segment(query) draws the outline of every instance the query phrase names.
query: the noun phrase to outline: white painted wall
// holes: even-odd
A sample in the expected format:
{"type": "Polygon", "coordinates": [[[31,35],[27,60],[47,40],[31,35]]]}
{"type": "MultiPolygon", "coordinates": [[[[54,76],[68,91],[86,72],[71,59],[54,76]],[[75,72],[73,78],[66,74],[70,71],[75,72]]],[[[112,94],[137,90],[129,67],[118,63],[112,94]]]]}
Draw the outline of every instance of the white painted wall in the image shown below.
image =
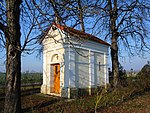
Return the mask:
{"type": "Polygon", "coordinates": [[[76,81],[75,76],[76,78],[75,67],[75,59],[76,61],[75,56],[75,51],[71,49],[70,50],[70,56],[69,67],[70,81],[70,87],[74,87],[75,88],[76,86],[75,81],[76,83],[75,79],[76,81]]]}
{"type": "Polygon", "coordinates": [[[85,88],[89,88],[93,87],[97,85],[99,86],[104,85],[109,82],[108,81],[107,65],[107,53],[95,52],[89,49],[89,48],[84,49],[74,48],[72,48],[67,50],[70,50],[70,53],[66,55],[68,55],[70,54],[70,57],[69,56],[68,59],[70,58],[69,62],[69,68],[70,72],[69,73],[70,82],[70,87],[85,88]],[[100,65],[99,63],[100,61],[100,65]]]}
{"type": "Polygon", "coordinates": [[[100,44],[101,43],[94,42],[90,40],[86,40],[82,41],[84,42],[83,44],[79,43],[78,45],[77,41],[73,38],[70,38],[75,45],[70,44],[68,40],[66,39],[70,39],[62,31],[58,29],[54,31],[52,31],[52,28],[48,33],[47,38],[43,42],[44,46],[43,57],[43,84],[41,90],[43,91],[40,91],[47,94],[50,93],[49,88],[50,88],[52,84],[50,84],[52,80],[51,79],[51,74],[52,74],[50,65],[55,63],[59,63],[60,65],[60,81],[61,91],[66,93],[65,96],[69,98],[70,98],[70,88],[89,88],[89,89],[93,87],[104,85],[109,82],[108,81],[107,65],[108,53],[108,46],[100,44]],[[59,59],[54,58],[52,57],[56,54],[57,54],[59,58],[59,59]]]}

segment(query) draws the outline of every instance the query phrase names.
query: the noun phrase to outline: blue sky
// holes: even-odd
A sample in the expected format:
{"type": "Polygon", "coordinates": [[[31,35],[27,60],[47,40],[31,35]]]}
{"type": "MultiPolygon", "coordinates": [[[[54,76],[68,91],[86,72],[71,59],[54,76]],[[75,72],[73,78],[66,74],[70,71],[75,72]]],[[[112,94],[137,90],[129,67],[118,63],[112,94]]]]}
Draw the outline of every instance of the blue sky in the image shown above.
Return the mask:
{"type": "Polygon", "coordinates": [[[131,70],[131,68],[136,71],[142,70],[141,69],[146,63],[147,65],[147,61],[150,61],[150,57],[142,58],[141,58],[137,56],[133,56],[132,58],[126,57],[122,60],[120,60],[120,63],[123,65],[124,69],[129,70],[131,70]]]}
{"type": "MultiPolygon", "coordinates": [[[[42,68],[43,70],[42,66],[43,60],[42,62],[42,57],[39,58],[35,56],[37,56],[36,52],[35,54],[27,55],[23,55],[22,58],[22,67],[21,65],[22,69],[22,72],[29,71],[42,72],[42,68]]],[[[0,54],[0,59],[1,57],[0,62],[0,71],[5,72],[5,58],[1,58],[2,56],[2,54],[0,54]]]]}
{"type": "MultiPolygon", "coordinates": [[[[31,70],[38,72],[42,72],[42,56],[41,59],[37,58],[36,55],[37,55],[35,52],[34,54],[28,55],[23,56],[22,59],[22,69],[23,73],[25,71],[33,71],[31,70]]],[[[145,56],[147,57],[146,58],[142,58],[135,56],[131,58],[125,57],[120,59],[120,62],[126,70],[130,70],[132,68],[135,70],[139,70],[146,64],[149,59],[150,62],[150,54],[145,56]]],[[[21,42],[23,43],[25,39],[25,36],[28,34],[29,30],[30,29],[23,29],[26,28],[30,28],[30,25],[27,24],[28,20],[28,18],[23,18],[21,26],[22,38],[21,42]]],[[[0,71],[5,71],[5,57],[3,57],[5,53],[0,51],[0,71]]],[[[88,18],[90,19],[87,19],[87,27],[90,27],[92,24],[94,20],[92,18],[88,18]],[[89,20],[91,20],[91,24],[90,22],[89,20]]],[[[38,32],[35,32],[33,35],[32,32],[30,37],[33,37],[36,33],[36,36],[38,32]]],[[[74,21],[71,20],[67,23],[70,24],[74,21]]],[[[102,37],[100,33],[99,37],[102,39],[102,37]]],[[[87,29],[88,33],[92,33],[88,30],[87,29]]],[[[47,10],[51,12],[49,13],[52,13],[51,10],[47,10]]],[[[109,62],[109,64],[111,68],[111,64],[109,62]]],[[[103,29],[102,32],[104,32],[103,29]]]]}

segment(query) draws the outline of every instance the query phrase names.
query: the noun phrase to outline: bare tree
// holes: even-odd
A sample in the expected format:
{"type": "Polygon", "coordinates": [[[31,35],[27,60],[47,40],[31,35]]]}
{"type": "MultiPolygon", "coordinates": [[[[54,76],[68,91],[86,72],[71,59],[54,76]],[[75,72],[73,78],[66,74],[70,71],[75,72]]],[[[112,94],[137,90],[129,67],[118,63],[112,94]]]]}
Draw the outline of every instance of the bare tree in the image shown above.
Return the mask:
{"type": "Polygon", "coordinates": [[[83,16],[84,12],[83,11],[82,4],[81,0],[79,0],[77,1],[78,5],[78,8],[79,12],[78,17],[80,21],[81,29],[84,33],[85,31],[85,29],[83,16]]]}
{"type": "Polygon", "coordinates": [[[52,0],[48,1],[44,0],[37,1],[33,0],[29,1],[25,0],[24,1],[20,0],[7,0],[5,1],[0,1],[0,16],[1,14],[0,21],[0,47],[2,48],[6,48],[6,78],[5,105],[4,112],[7,113],[21,113],[21,93],[20,89],[21,83],[21,55],[25,53],[29,54],[34,52],[35,48],[38,46],[37,41],[39,34],[45,33],[45,29],[48,28],[52,21],[54,20],[55,16],[58,16],[60,19],[64,17],[63,21],[67,20],[69,18],[68,13],[62,13],[67,9],[61,8],[68,4],[69,3],[64,1],[62,2],[56,2],[52,0]]]}
{"type": "Polygon", "coordinates": [[[89,14],[87,10],[88,10],[90,6],[92,1],[90,0],[69,0],[74,2],[70,2],[72,3],[66,8],[69,9],[69,14],[67,15],[71,18],[73,18],[74,24],[72,27],[76,27],[76,26],[80,25],[80,30],[84,32],[86,31],[85,28],[85,22],[86,18],[93,16],[93,15],[90,14],[89,16],[89,14]]]}
{"type": "Polygon", "coordinates": [[[111,42],[111,54],[112,66],[112,70],[114,77],[113,83],[115,88],[118,85],[119,69],[119,62],[118,55],[126,51],[130,54],[128,55],[134,55],[135,53],[148,52],[150,48],[149,26],[150,24],[150,1],[148,0],[126,0],[128,1],[120,0],[105,0],[107,1],[102,0],[98,0],[93,4],[91,5],[90,10],[91,8],[91,13],[95,13],[92,21],[96,21],[95,22],[93,26],[93,29],[95,29],[97,33],[101,35],[105,39],[111,42]]]}
{"type": "Polygon", "coordinates": [[[73,28],[80,25],[80,30],[84,32],[85,32],[85,24],[84,20],[85,18],[90,16],[87,11],[88,8],[90,4],[91,0],[69,0],[65,1],[61,0],[49,0],[49,4],[51,4],[53,8],[54,14],[55,12],[55,17],[57,17],[57,22],[61,24],[67,24],[67,22],[70,22],[69,26],[71,26],[73,28]]]}
{"type": "MultiPolygon", "coordinates": [[[[21,88],[20,90],[21,82],[21,54],[25,53],[29,54],[33,52],[38,45],[37,44],[37,37],[40,31],[42,32],[49,23],[54,18],[48,19],[52,16],[50,12],[49,15],[47,15],[43,16],[37,9],[34,4],[27,3],[32,1],[13,0],[9,0],[3,1],[4,0],[0,1],[0,47],[6,49],[6,74],[5,95],[5,102],[4,113],[21,113],[21,88]]],[[[50,9],[47,9],[46,5],[40,1],[37,3],[41,4],[41,8],[46,11],[49,12],[50,9]]]]}
{"type": "Polygon", "coordinates": [[[11,1],[6,0],[6,7],[1,1],[1,15],[2,15],[0,23],[0,30],[4,33],[6,42],[5,44],[6,50],[6,59],[7,57],[6,64],[6,82],[5,103],[5,107],[4,112],[7,113],[13,112],[11,113],[17,112],[19,113],[21,110],[21,103],[20,105],[21,100],[17,97],[20,97],[20,93],[21,71],[21,52],[20,35],[21,37],[20,28],[20,8],[19,8],[22,1],[20,0],[15,0],[17,1],[9,0],[11,1]],[[4,10],[5,7],[6,10],[4,10]],[[3,15],[4,13],[5,15],[5,16],[3,15]],[[2,8],[3,6],[4,8],[2,8]]]}
{"type": "Polygon", "coordinates": [[[29,1],[25,0],[7,0],[5,1],[0,1],[0,42],[1,40],[0,46],[6,48],[6,87],[5,106],[4,113],[21,113],[20,85],[21,83],[21,53],[23,52],[28,53],[35,49],[37,45],[37,36],[40,34],[39,31],[44,34],[45,30],[54,19],[55,17],[59,18],[59,21],[65,24],[72,19],[74,21],[73,28],[77,25],[81,25],[82,31],[85,31],[84,24],[85,17],[89,17],[93,16],[92,21],[95,19],[95,23],[93,29],[98,26],[98,30],[102,30],[103,35],[105,35],[105,38],[111,40],[111,48],[112,66],[114,77],[114,86],[117,86],[118,82],[119,71],[118,54],[119,49],[118,45],[123,44],[132,55],[132,50],[145,51],[149,49],[149,34],[148,30],[150,11],[150,0],[132,0],[128,1],[120,0],[106,0],[108,1],[100,0],[93,1],[91,0],[85,0],[84,4],[83,1],[79,0],[44,0],[37,1],[33,0],[29,1]],[[36,46],[29,46],[34,44],[36,46]]]}

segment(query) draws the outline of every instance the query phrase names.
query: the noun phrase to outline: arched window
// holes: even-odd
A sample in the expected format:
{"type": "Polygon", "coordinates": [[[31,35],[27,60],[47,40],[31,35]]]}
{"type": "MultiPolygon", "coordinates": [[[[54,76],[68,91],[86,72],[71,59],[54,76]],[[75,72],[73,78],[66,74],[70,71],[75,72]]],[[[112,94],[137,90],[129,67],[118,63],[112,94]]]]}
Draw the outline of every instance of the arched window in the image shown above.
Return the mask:
{"type": "Polygon", "coordinates": [[[59,57],[58,54],[54,54],[51,58],[51,62],[58,62],[59,61],[59,57]]]}

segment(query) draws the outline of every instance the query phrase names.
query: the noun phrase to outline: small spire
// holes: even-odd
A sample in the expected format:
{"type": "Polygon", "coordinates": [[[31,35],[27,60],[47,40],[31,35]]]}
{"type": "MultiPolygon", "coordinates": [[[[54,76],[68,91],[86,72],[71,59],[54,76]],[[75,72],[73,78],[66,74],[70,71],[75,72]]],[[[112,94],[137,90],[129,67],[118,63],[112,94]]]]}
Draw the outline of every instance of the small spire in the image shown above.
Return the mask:
{"type": "Polygon", "coordinates": [[[59,24],[59,21],[57,15],[55,18],[55,23],[59,24]]]}
{"type": "Polygon", "coordinates": [[[59,16],[55,16],[55,20],[54,18],[55,22],[55,23],[59,24],[63,23],[61,21],[61,19],[59,16]]]}

